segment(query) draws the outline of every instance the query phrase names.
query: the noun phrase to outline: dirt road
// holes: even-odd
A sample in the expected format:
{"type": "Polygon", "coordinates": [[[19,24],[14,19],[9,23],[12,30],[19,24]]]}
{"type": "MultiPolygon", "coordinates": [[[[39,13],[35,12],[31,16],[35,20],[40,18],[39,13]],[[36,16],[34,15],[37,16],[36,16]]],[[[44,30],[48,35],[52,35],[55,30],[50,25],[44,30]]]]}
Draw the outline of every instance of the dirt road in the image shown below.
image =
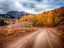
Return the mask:
{"type": "Polygon", "coordinates": [[[64,41],[50,30],[51,29],[40,29],[40,30],[27,35],[23,37],[18,38],[18,39],[4,45],[3,44],[3,48],[64,48],[64,41]]]}

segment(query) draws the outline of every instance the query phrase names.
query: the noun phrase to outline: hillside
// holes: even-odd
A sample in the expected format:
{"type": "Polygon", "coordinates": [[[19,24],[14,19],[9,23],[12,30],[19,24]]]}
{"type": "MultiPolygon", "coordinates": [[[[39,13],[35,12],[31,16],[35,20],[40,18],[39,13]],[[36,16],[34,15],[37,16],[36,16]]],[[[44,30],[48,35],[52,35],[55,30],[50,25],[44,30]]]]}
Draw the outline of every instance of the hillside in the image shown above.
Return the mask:
{"type": "Polygon", "coordinates": [[[64,21],[64,7],[59,7],[61,8],[57,8],[53,10],[47,11],[42,12],[44,13],[34,14],[29,14],[24,16],[19,19],[19,23],[20,22],[26,21],[33,22],[34,26],[58,26],[59,23],[64,21]]]}

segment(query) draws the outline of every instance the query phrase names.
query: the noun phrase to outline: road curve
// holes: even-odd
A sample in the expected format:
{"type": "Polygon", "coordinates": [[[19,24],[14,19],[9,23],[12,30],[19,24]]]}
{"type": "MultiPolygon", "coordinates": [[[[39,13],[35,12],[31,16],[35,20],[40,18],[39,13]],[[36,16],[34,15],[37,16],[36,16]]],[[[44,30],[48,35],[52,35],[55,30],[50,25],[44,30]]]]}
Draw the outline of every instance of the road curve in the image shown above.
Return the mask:
{"type": "Polygon", "coordinates": [[[50,30],[51,29],[40,29],[40,30],[32,33],[23,37],[19,38],[16,40],[12,42],[5,45],[4,44],[4,48],[64,48],[64,41],[50,30]]]}

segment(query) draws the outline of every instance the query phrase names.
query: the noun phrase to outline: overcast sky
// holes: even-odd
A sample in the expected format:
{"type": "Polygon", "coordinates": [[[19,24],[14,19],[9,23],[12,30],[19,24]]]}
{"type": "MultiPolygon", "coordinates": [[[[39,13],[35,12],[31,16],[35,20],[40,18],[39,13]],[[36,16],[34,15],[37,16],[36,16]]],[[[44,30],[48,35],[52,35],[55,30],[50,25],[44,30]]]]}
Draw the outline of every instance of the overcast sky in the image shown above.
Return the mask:
{"type": "Polygon", "coordinates": [[[10,11],[24,11],[28,13],[41,13],[41,12],[53,9],[63,6],[64,6],[64,0],[0,0],[0,14],[2,14],[6,13],[10,11]]]}

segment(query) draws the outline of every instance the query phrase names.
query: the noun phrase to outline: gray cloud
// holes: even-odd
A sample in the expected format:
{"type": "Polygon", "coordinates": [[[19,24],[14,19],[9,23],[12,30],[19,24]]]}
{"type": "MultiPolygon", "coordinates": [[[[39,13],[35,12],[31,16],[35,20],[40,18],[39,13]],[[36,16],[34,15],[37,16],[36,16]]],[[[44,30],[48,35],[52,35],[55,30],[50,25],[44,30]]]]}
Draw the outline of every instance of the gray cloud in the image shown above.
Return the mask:
{"type": "Polygon", "coordinates": [[[44,11],[49,10],[60,7],[60,6],[64,6],[64,0],[22,0],[24,1],[20,0],[0,0],[0,13],[5,13],[13,10],[18,11],[24,11],[30,13],[36,13],[43,12],[44,11]]]}

